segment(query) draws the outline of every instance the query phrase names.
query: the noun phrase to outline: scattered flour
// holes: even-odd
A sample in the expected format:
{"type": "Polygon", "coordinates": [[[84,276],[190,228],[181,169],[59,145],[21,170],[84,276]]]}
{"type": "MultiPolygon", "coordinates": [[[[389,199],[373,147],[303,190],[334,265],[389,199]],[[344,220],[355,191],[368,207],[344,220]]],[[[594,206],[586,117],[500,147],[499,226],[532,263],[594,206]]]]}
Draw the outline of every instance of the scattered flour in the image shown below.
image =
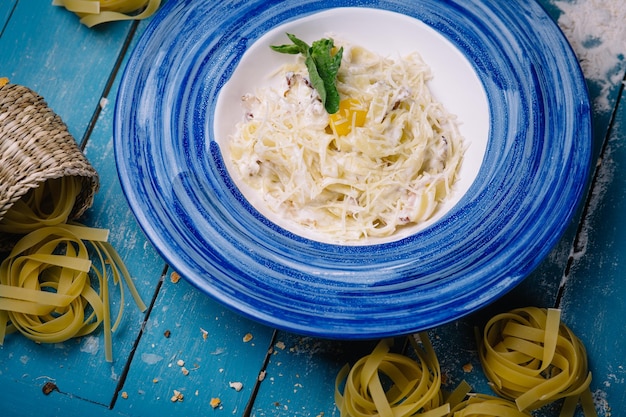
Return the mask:
{"type": "Polygon", "coordinates": [[[601,390],[595,390],[592,394],[595,406],[596,411],[597,411],[602,415],[608,417],[612,416],[612,411],[609,405],[607,399],[607,393],[601,390]]]}
{"type": "Polygon", "coordinates": [[[602,0],[572,0],[568,1],[556,1],[555,5],[563,12],[557,22],[565,34],[577,55],[586,78],[598,83],[601,89],[600,93],[594,104],[597,111],[607,111],[611,109],[608,97],[612,88],[622,82],[626,65],[626,8],[622,1],[602,0]]]}
{"type": "Polygon", "coordinates": [[[153,365],[163,360],[163,357],[159,355],[151,353],[142,353],[141,358],[143,362],[149,365],[153,365]]]}
{"type": "MultiPolygon", "coordinates": [[[[598,221],[596,213],[600,205],[604,204],[606,196],[615,178],[619,173],[619,166],[613,155],[614,147],[623,145],[626,138],[622,137],[614,137],[609,143],[597,163],[595,177],[595,181],[590,191],[586,217],[582,219],[581,227],[577,234],[576,239],[571,249],[570,258],[574,261],[572,268],[576,267],[578,261],[582,259],[586,253],[590,242],[590,234],[594,226],[594,222],[598,221]]],[[[563,274],[560,286],[564,288],[572,272],[563,274]]],[[[614,132],[620,132],[622,128],[618,119],[613,128],[614,132]]],[[[562,304],[561,308],[566,308],[562,304]]]]}
{"type": "MultiPolygon", "coordinates": [[[[614,146],[620,142],[614,139],[605,149],[601,159],[598,163],[595,180],[588,203],[587,214],[587,218],[583,220],[582,227],[577,238],[577,241],[572,254],[575,259],[579,259],[586,253],[589,237],[590,228],[593,225],[589,222],[597,221],[594,216],[599,206],[603,203],[608,192],[615,177],[619,171],[619,167],[616,161],[613,157],[613,149],[612,145],[614,146]]],[[[615,131],[620,131],[619,122],[614,127],[615,131]]]]}
{"type": "Polygon", "coordinates": [[[99,339],[93,336],[89,336],[85,338],[80,348],[80,351],[85,353],[94,354],[98,352],[99,346],[99,339]]]}

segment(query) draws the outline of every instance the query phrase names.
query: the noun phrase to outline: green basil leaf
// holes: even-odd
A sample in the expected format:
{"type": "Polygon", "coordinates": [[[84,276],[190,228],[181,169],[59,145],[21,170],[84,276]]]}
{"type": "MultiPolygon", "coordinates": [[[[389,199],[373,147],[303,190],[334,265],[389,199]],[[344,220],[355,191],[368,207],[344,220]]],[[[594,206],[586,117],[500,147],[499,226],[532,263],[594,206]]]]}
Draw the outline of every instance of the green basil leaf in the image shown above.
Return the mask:
{"type": "Polygon", "coordinates": [[[301,53],[306,56],[310,53],[310,46],[305,42],[296,37],[295,35],[287,33],[288,38],[299,48],[301,53]]]}
{"type": "Polygon", "coordinates": [[[326,84],[323,78],[319,72],[319,69],[316,64],[314,59],[309,55],[305,60],[305,64],[308,70],[309,74],[309,80],[312,86],[317,90],[319,95],[322,102],[326,106],[327,95],[326,84]]]}
{"type": "Polygon", "coordinates": [[[305,42],[297,38],[295,35],[287,33],[288,38],[293,42],[293,45],[288,45],[270,46],[272,50],[282,53],[293,54],[301,53],[305,58],[305,64],[309,73],[309,77],[311,84],[317,91],[325,107],[326,111],[330,114],[336,113],[339,109],[340,96],[336,87],[336,78],[342,61],[343,47],[335,55],[331,54],[335,44],[332,39],[323,38],[314,42],[311,47],[305,42]]]}
{"type": "Polygon", "coordinates": [[[339,110],[339,105],[340,97],[335,82],[340,65],[343,52],[343,47],[334,55],[331,54],[334,44],[333,39],[322,39],[313,43],[311,50],[311,54],[319,75],[323,81],[325,90],[325,95],[323,102],[328,113],[333,114],[339,110]]]}
{"type": "Polygon", "coordinates": [[[291,44],[293,45],[274,45],[270,46],[271,49],[275,51],[280,53],[291,54],[297,54],[301,53],[300,48],[296,45],[291,44]]]}

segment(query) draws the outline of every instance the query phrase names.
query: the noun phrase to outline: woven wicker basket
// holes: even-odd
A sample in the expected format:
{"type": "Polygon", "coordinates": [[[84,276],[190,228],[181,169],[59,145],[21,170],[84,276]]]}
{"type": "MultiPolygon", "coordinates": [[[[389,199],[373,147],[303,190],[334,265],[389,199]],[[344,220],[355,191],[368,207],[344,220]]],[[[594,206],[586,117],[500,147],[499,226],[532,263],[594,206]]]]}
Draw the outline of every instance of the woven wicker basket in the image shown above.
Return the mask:
{"type": "MultiPolygon", "coordinates": [[[[81,178],[83,184],[70,218],[77,219],[93,202],[93,198],[99,186],[99,179],[97,173],[87,160],[61,118],[50,109],[42,97],[26,87],[13,84],[7,84],[0,87],[0,221],[13,204],[30,191],[48,180],[69,176],[76,176],[81,178]]],[[[0,251],[7,251],[19,237],[0,233],[0,251]]]]}

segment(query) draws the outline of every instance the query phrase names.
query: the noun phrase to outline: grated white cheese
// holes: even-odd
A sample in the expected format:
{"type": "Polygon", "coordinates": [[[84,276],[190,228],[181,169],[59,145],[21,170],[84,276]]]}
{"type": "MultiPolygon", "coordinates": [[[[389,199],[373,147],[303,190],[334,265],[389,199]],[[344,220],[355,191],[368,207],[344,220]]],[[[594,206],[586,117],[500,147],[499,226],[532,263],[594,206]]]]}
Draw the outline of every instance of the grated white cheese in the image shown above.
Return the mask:
{"type": "Polygon", "coordinates": [[[463,139],[458,132],[455,119],[431,95],[426,83],[431,77],[430,70],[417,53],[395,60],[378,56],[361,47],[344,44],[344,54],[337,80],[337,87],[342,98],[356,99],[367,111],[364,126],[357,126],[353,120],[351,132],[341,136],[329,128],[329,117],[315,90],[308,81],[308,73],[302,59],[278,71],[284,78],[282,86],[276,89],[264,88],[243,97],[246,116],[230,140],[231,157],[243,181],[255,190],[272,211],[300,225],[340,240],[356,240],[368,237],[390,236],[401,226],[426,221],[435,213],[438,205],[450,195],[464,151],[463,139]]]}

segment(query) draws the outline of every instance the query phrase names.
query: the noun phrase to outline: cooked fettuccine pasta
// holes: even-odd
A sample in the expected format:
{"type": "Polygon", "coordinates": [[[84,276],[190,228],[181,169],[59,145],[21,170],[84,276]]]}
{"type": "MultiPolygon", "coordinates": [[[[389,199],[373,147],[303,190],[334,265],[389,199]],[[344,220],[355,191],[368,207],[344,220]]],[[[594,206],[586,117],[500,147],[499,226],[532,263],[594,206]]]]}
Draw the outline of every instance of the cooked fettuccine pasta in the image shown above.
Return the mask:
{"type": "Polygon", "coordinates": [[[401,226],[421,223],[432,217],[440,204],[452,193],[465,148],[454,117],[432,96],[427,84],[431,76],[429,68],[416,52],[397,60],[381,57],[361,47],[343,44],[343,60],[337,76],[337,86],[341,99],[339,112],[329,116],[308,78],[308,73],[303,59],[279,69],[284,78],[280,88],[262,88],[243,97],[246,114],[245,120],[239,123],[230,141],[231,158],[241,179],[256,192],[271,211],[296,224],[342,241],[391,236],[401,226]]]}

